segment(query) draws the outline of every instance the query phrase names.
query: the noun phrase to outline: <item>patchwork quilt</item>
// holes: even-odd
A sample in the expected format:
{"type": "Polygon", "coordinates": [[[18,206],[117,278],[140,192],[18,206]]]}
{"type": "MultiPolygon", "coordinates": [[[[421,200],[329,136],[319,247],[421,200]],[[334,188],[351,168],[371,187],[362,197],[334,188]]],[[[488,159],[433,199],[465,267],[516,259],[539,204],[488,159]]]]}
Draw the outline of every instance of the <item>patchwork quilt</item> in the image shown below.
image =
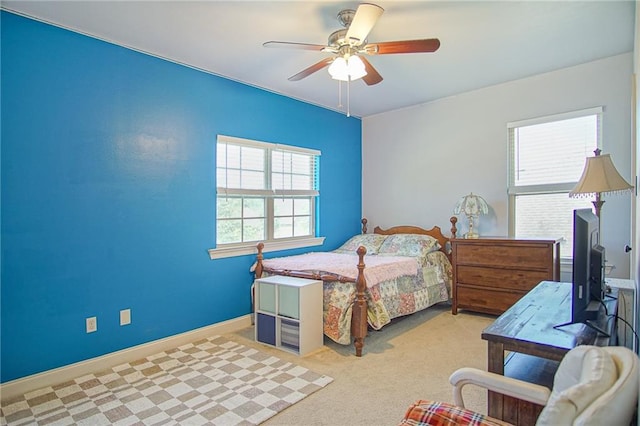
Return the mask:
{"type": "MultiPolygon", "coordinates": [[[[411,314],[427,308],[437,303],[449,301],[452,278],[452,266],[444,252],[435,250],[428,253],[410,257],[414,258],[418,264],[417,273],[408,275],[401,275],[379,282],[372,286],[367,286],[366,295],[368,307],[367,311],[368,323],[374,329],[378,330],[395,318],[411,314]]],[[[345,345],[351,344],[351,323],[352,309],[355,298],[356,290],[355,283],[332,281],[324,281],[323,315],[324,319],[324,334],[336,342],[345,345]]],[[[331,272],[319,267],[314,268],[314,272],[331,272]]],[[[375,256],[365,257],[366,262],[375,256]]]]}

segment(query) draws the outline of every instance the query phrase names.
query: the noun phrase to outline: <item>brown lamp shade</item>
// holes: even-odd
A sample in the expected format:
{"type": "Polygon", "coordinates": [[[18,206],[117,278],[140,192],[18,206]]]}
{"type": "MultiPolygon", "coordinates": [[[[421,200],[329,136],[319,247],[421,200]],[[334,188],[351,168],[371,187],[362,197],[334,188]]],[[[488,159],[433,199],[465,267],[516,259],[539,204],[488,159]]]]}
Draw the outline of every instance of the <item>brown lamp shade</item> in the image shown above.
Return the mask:
{"type": "Polygon", "coordinates": [[[579,182],[569,194],[570,197],[576,197],[593,195],[601,193],[611,193],[631,191],[633,188],[618,172],[613,163],[609,154],[604,154],[600,155],[596,154],[596,156],[587,158],[586,164],[579,182]]]}

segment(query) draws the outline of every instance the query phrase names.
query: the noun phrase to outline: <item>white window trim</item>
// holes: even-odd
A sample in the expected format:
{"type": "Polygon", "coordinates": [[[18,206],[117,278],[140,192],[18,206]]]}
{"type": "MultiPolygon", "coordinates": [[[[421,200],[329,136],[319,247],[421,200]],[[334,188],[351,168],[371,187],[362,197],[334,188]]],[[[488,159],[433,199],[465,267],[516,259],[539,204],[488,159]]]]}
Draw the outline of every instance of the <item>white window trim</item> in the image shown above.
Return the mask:
{"type": "Polygon", "coordinates": [[[508,188],[508,195],[515,195],[538,194],[548,193],[569,192],[574,188],[577,182],[570,182],[568,183],[562,183],[539,185],[516,186],[512,186],[508,188]]]}
{"type": "MultiPolygon", "coordinates": [[[[313,190],[272,190],[269,195],[266,195],[264,190],[246,189],[234,189],[232,196],[239,196],[246,195],[250,196],[255,195],[263,197],[280,198],[283,196],[287,197],[304,196],[318,196],[320,192],[313,190]]],[[[217,187],[217,195],[227,195],[229,191],[223,187],[217,187]]]]}
{"type": "MultiPolygon", "coordinates": [[[[295,239],[284,241],[264,241],[264,246],[263,253],[270,252],[307,247],[318,246],[324,244],[325,237],[308,237],[310,238],[295,239]]],[[[211,249],[207,249],[211,260],[252,254],[257,254],[257,242],[253,244],[247,244],[211,249]]]]}
{"type": "Polygon", "coordinates": [[[604,109],[601,105],[597,107],[594,107],[585,109],[544,116],[507,123],[507,127],[508,129],[552,122],[587,116],[590,115],[595,115],[603,113],[604,109]]]}
{"type": "MultiPolygon", "coordinates": [[[[507,156],[508,160],[507,175],[507,190],[508,200],[507,204],[508,212],[508,235],[512,238],[515,234],[515,204],[514,200],[516,195],[557,192],[569,191],[577,184],[578,181],[564,184],[547,185],[547,190],[542,190],[536,186],[520,187],[515,186],[511,188],[511,167],[513,167],[511,160],[511,151],[509,133],[513,128],[564,120],[592,115],[600,115],[600,121],[603,120],[604,106],[597,106],[589,108],[562,113],[511,122],[507,122],[507,156]],[[549,190],[554,185],[553,192],[549,190]],[[521,192],[516,190],[524,190],[521,192]]],[[[602,149],[603,131],[602,121],[598,129],[598,133],[597,147],[602,149]]]]}
{"type": "MultiPolygon", "coordinates": [[[[217,142],[236,144],[240,144],[246,146],[252,146],[260,148],[283,149],[290,152],[297,152],[310,155],[321,156],[321,151],[313,149],[253,140],[224,135],[217,135],[217,142]]],[[[308,236],[310,237],[292,238],[280,241],[276,240],[268,241],[261,241],[264,244],[263,253],[285,250],[318,246],[323,245],[326,237],[320,237],[308,236]]],[[[257,254],[257,244],[260,242],[248,243],[245,242],[232,245],[224,245],[223,247],[208,249],[210,260],[225,258],[247,255],[257,254]]],[[[291,196],[299,195],[314,196],[319,196],[319,191],[287,190],[273,190],[273,198],[284,195],[291,196]]],[[[259,190],[239,189],[234,189],[235,195],[252,195],[257,194],[264,195],[263,191],[259,190]]],[[[226,188],[217,187],[217,195],[228,193],[226,188]]]]}
{"type": "Polygon", "coordinates": [[[220,142],[232,144],[240,144],[246,146],[250,146],[257,147],[262,149],[267,148],[278,150],[284,149],[288,151],[292,151],[317,156],[321,156],[321,151],[313,149],[306,148],[289,145],[260,141],[241,138],[223,135],[217,135],[217,142],[220,142]]]}

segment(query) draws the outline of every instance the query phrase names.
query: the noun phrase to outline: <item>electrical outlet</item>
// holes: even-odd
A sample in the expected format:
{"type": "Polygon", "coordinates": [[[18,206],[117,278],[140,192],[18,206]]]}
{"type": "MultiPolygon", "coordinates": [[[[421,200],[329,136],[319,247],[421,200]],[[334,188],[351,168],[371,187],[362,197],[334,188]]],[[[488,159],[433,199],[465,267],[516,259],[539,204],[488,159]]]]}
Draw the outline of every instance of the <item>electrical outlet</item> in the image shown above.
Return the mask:
{"type": "Polygon", "coordinates": [[[90,318],[86,318],[86,333],[90,333],[98,331],[97,330],[97,317],[88,317],[90,318]]]}
{"type": "Polygon", "coordinates": [[[130,309],[120,310],[120,324],[121,326],[128,325],[131,323],[131,311],[130,309]]]}

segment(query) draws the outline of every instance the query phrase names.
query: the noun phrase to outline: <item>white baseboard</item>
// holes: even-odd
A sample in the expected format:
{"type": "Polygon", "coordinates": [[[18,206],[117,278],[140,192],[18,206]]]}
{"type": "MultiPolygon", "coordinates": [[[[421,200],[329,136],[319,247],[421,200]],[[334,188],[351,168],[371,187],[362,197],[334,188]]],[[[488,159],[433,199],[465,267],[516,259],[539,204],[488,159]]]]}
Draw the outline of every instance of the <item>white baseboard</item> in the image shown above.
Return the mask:
{"type": "Polygon", "coordinates": [[[0,397],[2,401],[45,387],[65,382],[87,374],[98,372],[125,363],[133,361],[210,336],[231,333],[251,325],[251,314],[190,331],[118,351],[101,356],[18,379],[0,384],[0,397]]]}

